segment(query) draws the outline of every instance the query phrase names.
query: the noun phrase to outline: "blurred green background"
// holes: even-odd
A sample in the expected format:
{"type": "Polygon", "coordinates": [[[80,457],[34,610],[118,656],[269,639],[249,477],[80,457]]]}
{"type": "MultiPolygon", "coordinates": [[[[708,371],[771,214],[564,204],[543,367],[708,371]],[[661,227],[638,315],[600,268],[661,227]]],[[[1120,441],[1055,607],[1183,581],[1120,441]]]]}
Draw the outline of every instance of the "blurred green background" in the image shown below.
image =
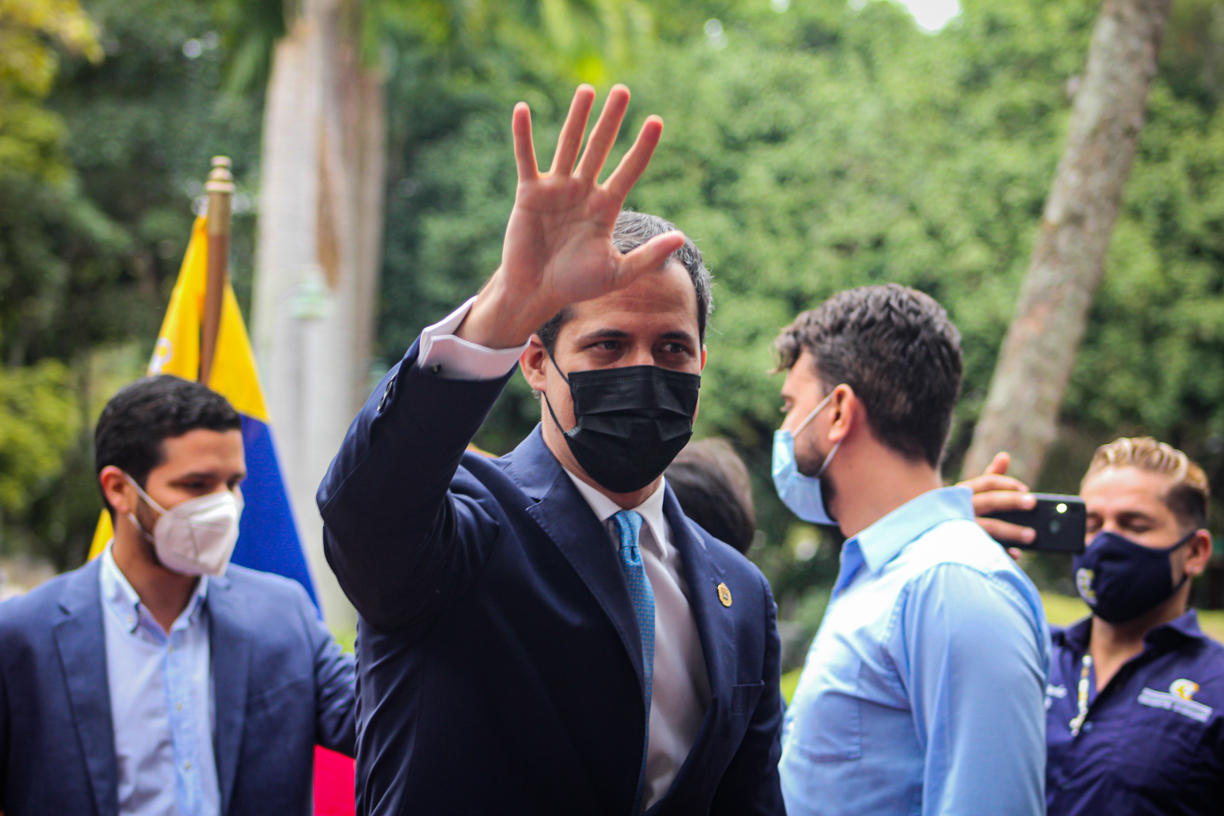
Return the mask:
{"type": "MultiPolygon", "coordinates": [[[[843,288],[888,280],[916,286],[943,302],[963,334],[967,373],[945,471],[956,480],[1029,257],[1043,201],[1050,186],[1099,4],[1096,0],[962,0],[960,14],[937,32],[920,28],[905,7],[889,0],[572,0],[545,21],[538,3],[363,0],[366,48],[385,75],[389,114],[386,228],[374,376],[395,362],[422,328],[470,296],[495,267],[515,185],[508,112],[520,98],[532,104],[540,153],[547,156],[576,81],[625,82],[635,93],[627,133],[653,112],[667,121],[663,142],[628,205],[666,216],[697,240],[716,278],[698,436],[726,436],[745,457],[755,481],[760,530],[751,555],[772,581],[795,667],[825,608],[839,543],[785,513],[769,484],[769,439],[780,418],[768,343],[795,314],[843,288]]],[[[92,473],[90,428],[107,397],[143,371],[181,259],[210,155],[231,155],[237,180],[232,272],[242,306],[249,311],[265,73],[277,20],[266,0],[0,0],[0,555],[67,570],[83,562],[100,505],[92,473]]],[[[1060,434],[1035,488],[1074,493],[1094,446],[1119,435],[1146,433],[1183,448],[1224,485],[1224,7],[1208,0],[1179,0],[1174,6],[1140,144],[1100,290],[1062,409],[1060,434]]],[[[495,454],[509,450],[538,420],[538,405],[516,378],[475,442],[495,454]]],[[[1026,565],[1038,584],[1053,594],[1071,592],[1068,560],[1047,556],[1026,565]]],[[[1196,589],[1200,606],[1224,605],[1224,580],[1218,566],[1196,589]]]]}

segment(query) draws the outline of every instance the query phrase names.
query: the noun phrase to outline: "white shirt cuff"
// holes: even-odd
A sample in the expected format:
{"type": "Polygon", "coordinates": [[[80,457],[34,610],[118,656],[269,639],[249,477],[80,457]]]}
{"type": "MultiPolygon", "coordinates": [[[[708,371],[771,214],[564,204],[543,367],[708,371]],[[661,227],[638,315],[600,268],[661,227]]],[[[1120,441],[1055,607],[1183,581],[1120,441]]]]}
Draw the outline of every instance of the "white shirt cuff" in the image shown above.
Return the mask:
{"type": "Polygon", "coordinates": [[[445,379],[468,380],[488,380],[500,378],[513,369],[528,342],[516,348],[500,349],[491,349],[457,337],[454,333],[467,315],[476,298],[472,297],[458,309],[444,319],[424,329],[421,334],[419,355],[417,365],[422,368],[431,370],[438,376],[445,379]]]}

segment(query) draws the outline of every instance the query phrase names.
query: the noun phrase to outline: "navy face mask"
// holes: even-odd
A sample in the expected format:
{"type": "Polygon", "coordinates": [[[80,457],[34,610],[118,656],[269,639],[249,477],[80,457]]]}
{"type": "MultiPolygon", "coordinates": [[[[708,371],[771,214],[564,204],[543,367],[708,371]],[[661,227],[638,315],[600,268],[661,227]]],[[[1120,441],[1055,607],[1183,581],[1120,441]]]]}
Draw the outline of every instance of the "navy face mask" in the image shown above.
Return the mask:
{"type": "Polygon", "coordinates": [[[545,394],[549,411],[575,459],[595,482],[614,493],[630,493],[647,486],[663,472],[691,438],[701,376],[647,365],[571,372],[568,378],[557,368],[570,387],[576,424],[568,431],[563,430],[545,394]]]}
{"type": "Polygon", "coordinates": [[[1184,573],[1179,581],[1174,585],[1171,558],[1173,553],[1192,539],[1197,531],[1193,531],[1169,547],[1157,548],[1143,546],[1113,532],[1100,532],[1083,552],[1073,558],[1073,577],[1078,591],[1095,615],[1110,623],[1123,623],[1137,618],[1171,597],[1186,581],[1189,576],[1184,573]]]}

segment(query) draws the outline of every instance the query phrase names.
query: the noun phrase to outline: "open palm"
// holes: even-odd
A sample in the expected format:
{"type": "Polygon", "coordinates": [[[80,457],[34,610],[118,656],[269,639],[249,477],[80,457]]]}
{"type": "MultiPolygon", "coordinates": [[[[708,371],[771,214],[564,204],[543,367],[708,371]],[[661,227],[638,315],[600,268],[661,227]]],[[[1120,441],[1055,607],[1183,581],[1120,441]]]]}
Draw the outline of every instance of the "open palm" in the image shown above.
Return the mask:
{"type": "Polygon", "coordinates": [[[660,235],[624,255],[614,248],[612,238],[614,224],[627,195],[648,164],[662,132],[662,120],[649,116],[635,142],[603,185],[597,180],[619,131],[630,98],[627,88],[615,85],[592,132],[580,162],[578,156],[596,92],[589,86],[581,86],[576,92],[548,173],[540,173],[536,163],[529,110],[524,102],[514,109],[513,130],[518,178],[515,204],[507,226],[501,266],[464,323],[470,340],[496,346],[520,344],[542,323],[566,305],[595,298],[631,284],[638,276],[660,266],[685,240],[678,231],[660,235]]]}

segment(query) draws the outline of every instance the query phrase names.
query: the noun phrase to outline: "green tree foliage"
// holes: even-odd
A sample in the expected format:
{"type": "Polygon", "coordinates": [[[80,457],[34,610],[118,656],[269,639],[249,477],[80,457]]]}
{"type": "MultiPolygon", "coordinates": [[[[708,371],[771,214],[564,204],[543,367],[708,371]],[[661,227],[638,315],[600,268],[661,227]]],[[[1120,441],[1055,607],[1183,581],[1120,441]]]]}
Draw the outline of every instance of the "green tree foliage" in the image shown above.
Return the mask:
{"type": "Polygon", "coordinates": [[[0,174],[24,173],[40,178],[62,178],[66,170],[61,151],[63,136],[62,122],[39,104],[51,88],[60,60],[56,45],[71,52],[80,53],[96,61],[101,55],[93,24],[76,0],[0,0],[0,174]]]}
{"type": "Polygon", "coordinates": [[[0,0],[0,350],[8,352],[0,356],[0,534],[6,517],[23,517],[33,500],[61,474],[79,423],[67,369],[59,361],[27,359],[27,327],[42,320],[45,302],[14,295],[24,281],[23,268],[29,261],[43,262],[52,276],[63,266],[40,252],[21,231],[25,221],[17,210],[41,207],[70,174],[63,150],[65,131],[62,120],[42,105],[60,65],[60,49],[96,60],[101,55],[92,23],[75,0],[0,0]]]}
{"type": "MultiPolygon", "coordinates": [[[[42,164],[7,162],[0,151],[0,354],[13,389],[38,386],[29,400],[3,399],[0,420],[8,428],[40,429],[41,438],[16,447],[24,432],[0,433],[0,479],[23,492],[20,500],[4,504],[3,549],[31,549],[63,568],[83,560],[100,505],[93,479],[91,428],[103,401],[119,386],[142,372],[190,234],[193,200],[201,193],[211,154],[232,154],[240,181],[256,176],[260,99],[232,99],[219,94],[223,56],[207,4],[142,0],[99,0],[85,4],[94,22],[79,12],[71,31],[98,32],[89,48],[62,37],[64,53],[50,52],[52,29],[37,35],[57,72],[52,86],[23,86],[25,108],[13,119],[0,92],[0,145],[12,123],[50,133],[48,145],[22,154],[50,157],[42,164]],[[20,461],[44,462],[50,445],[57,445],[56,468],[29,479],[20,461]],[[99,365],[98,354],[108,348],[134,343],[144,350],[120,354],[123,366],[99,365]],[[50,93],[44,102],[31,93],[41,87],[50,93]],[[19,409],[37,412],[38,417],[10,413],[19,409]],[[46,422],[67,422],[55,433],[46,422]]],[[[249,293],[253,226],[250,185],[236,201],[235,282],[241,294],[249,293]]],[[[67,2],[29,2],[63,24],[67,2]]],[[[0,62],[13,55],[0,43],[0,62]]],[[[0,15],[13,3],[1,0],[0,15]]],[[[0,24],[1,41],[10,33],[0,24]]]]}
{"type": "MultiPolygon", "coordinates": [[[[753,554],[773,578],[785,615],[816,621],[823,601],[817,587],[837,568],[832,546],[812,550],[812,530],[796,527],[774,497],[768,478],[769,438],[779,418],[769,342],[795,314],[845,287],[892,280],[919,287],[945,303],[964,336],[966,379],[947,472],[956,472],[1011,313],[1058,156],[1098,0],[962,0],[962,16],[936,35],[919,32],[902,8],[884,0],[848,4],[839,0],[674,0],[620,5],[612,25],[599,16],[618,4],[570,2],[569,33],[549,32],[542,15],[558,3],[362,3],[374,32],[363,40],[386,72],[389,111],[388,202],[379,343],[383,366],[393,364],[422,328],[474,293],[495,266],[515,184],[508,124],[512,103],[525,98],[533,107],[543,161],[578,77],[600,29],[625,32],[625,61],[602,74],[629,84],[635,95],[627,137],[651,111],[668,122],[658,156],[629,203],[672,219],[700,242],[716,280],[699,434],[729,436],[745,454],[755,478],[764,542],[753,554]],[[640,8],[651,10],[654,23],[638,29],[640,8]],[[570,45],[545,53],[543,36],[570,45]]],[[[132,338],[150,344],[187,238],[190,204],[212,153],[232,154],[243,193],[256,193],[260,82],[242,94],[219,92],[244,59],[259,73],[259,43],[243,45],[233,14],[263,10],[274,16],[245,31],[273,43],[281,4],[99,0],[89,3],[107,58],[97,66],[80,57],[68,58],[48,106],[65,121],[72,172],[0,180],[0,358],[13,367],[55,359],[74,367],[68,379],[93,407],[106,395],[77,355],[132,338]]],[[[1121,432],[1148,432],[1183,446],[1224,484],[1224,235],[1221,21],[1208,0],[1178,0],[1104,282],[1064,405],[1064,435],[1040,483],[1073,490],[1094,445],[1121,432]]],[[[23,527],[41,547],[84,546],[96,507],[86,441],[76,437],[65,476],[28,489],[23,527]]],[[[477,442],[498,453],[512,447],[539,417],[538,405],[516,379],[477,442]]],[[[239,215],[233,259],[239,291],[249,286],[251,215],[239,215]]],[[[0,118],[0,140],[14,131],[0,118]]]]}
{"type": "MultiPolygon", "coordinates": [[[[647,113],[660,113],[667,126],[660,149],[628,204],[670,218],[698,241],[715,276],[715,301],[698,434],[730,436],[744,452],[756,479],[766,546],[753,555],[767,567],[780,597],[828,577],[837,564],[826,546],[811,560],[796,559],[792,545],[804,538],[775,500],[768,478],[769,440],[777,421],[779,379],[769,379],[771,340],[792,317],[843,288],[891,280],[923,289],[944,303],[962,332],[967,371],[947,471],[956,474],[1007,326],[1059,154],[1072,99],[1098,8],[1096,0],[965,0],[961,17],[937,35],[919,32],[903,9],[887,1],[848,5],[838,0],[795,0],[780,14],[764,3],[727,4],[717,28],[693,19],[691,31],[668,34],[623,78],[634,91],[632,133],[647,113]]],[[[1154,85],[1150,116],[1111,252],[1106,280],[1065,405],[1066,438],[1041,483],[1073,490],[1092,446],[1121,432],[1144,431],[1174,441],[1220,471],[1224,388],[1224,258],[1220,254],[1220,144],[1214,38],[1191,9],[1173,21],[1170,41],[1190,36],[1204,56],[1196,61],[1171,48],[1173,65],[1154,85]]],[[[430,86],[439,118],[419,117],[390,199],[382,339],[388,363],[400,354],[422,327],[470,296],[495,267],[515,181],[507,115],[516,97],[533,103],[540,151],[550,149],[570,90],[508,84],[476,94],[439,80],[430,86]]],[[[540,416],[523,383],[514,382],[478,442],[498,452],[509,448],[540,416]]],[[[399,81],[398,92],[421,86],[399,81]]]]}
{"type": "Polygon", "coordinates": [[[78,417],[73,400],[64,398],[70,387],[68,369],[58,361],[48,360],[34,366],[15,368],[0,368],[0,513],[21,514],[26,510],[31,496],[31,485],[39,486],[62,473],[64,453],[71,443],[77,429],[78,417]]]}

